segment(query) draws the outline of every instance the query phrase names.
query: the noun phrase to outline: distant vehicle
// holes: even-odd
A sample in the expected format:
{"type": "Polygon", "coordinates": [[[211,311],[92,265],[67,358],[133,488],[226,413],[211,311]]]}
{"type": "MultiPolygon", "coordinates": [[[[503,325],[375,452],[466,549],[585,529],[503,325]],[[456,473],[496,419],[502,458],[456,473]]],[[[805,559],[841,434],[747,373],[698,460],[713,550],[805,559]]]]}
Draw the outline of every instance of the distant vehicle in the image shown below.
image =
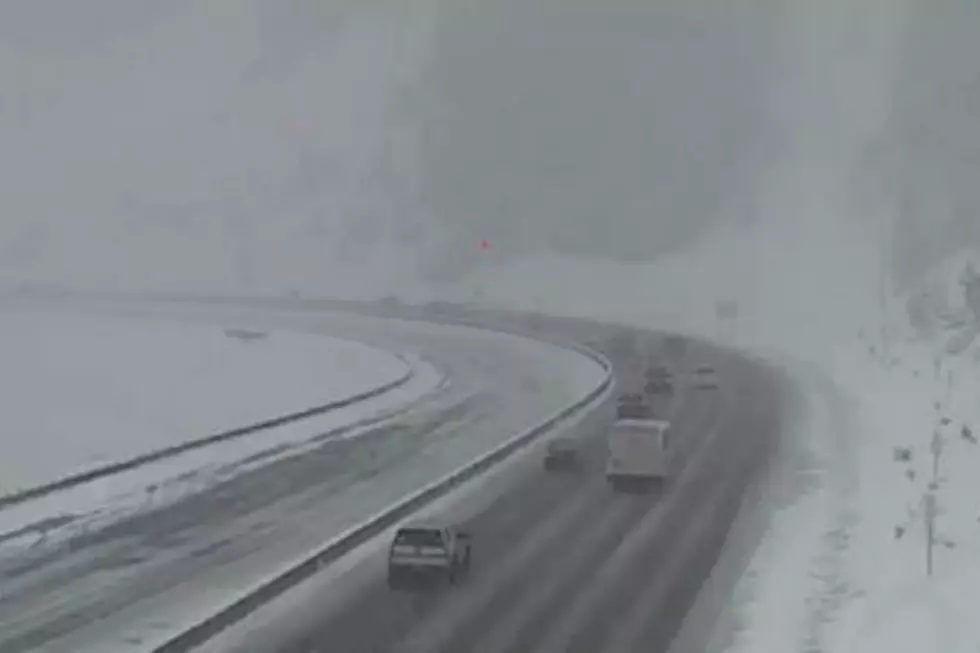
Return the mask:
{"type": "Polygon", "coordinates": [[[577,442],[571,438],[565,437],[558,437],[548,442],[544,462],[545,469],[549,471],[568,470],[573,469],[579,466],[580,460],[577,442]]]}
{"type": "Polygon", "coordinates": [[[649,418],[622,418],[615,421],[609,433],[609,455],[606,468],[606,477],[616,492],[633,488],[644,490],[651,488],[662,490],[666,485],[671,474],[673,455],[671,444],[672,429],[668,421],[649,418]]]}
{"type": "Polygon", "coordinates": [[[669,396],[673,394],[674,390],[673,376],[668,368],[661,366],[655,366],[647,369],[644,375],[646,380],[644,391],[647,395],[654,395],[669,396]]]}
{"type": "Polygon", "coordinates": [[[652,408],[643,394],[637,393],[624,393],[619,396],[617,403],[617,419],[654,419],[654,414],[652,408]]]}
{"type": "Polygon", "coordinates": [[[671,371],[665,366],[651,363],[644,372],[644,378],[648,380],[653,380],[657,379],[668,378],[672,376],[671,371]]]}
{"type": "Polygon", "coordinates": [[[647,381],[644,387],[646,394],[654,396],[672,396],[674,393],[674,385],[670,379],[657,379],[653,380],[647,381]]]}
{"type": "Polygon", "coordinates": [[[694,383],[696,388],[700,390],[715,390],[719,388],[719,381],[718,374],[714,367],[706,365],[698,367],[695,372],[695,376],[694,383]]]}
{"type": "Polygon", "coordinates": [[[434,585],[455,584],[459,577],[469,571],[471,559],[471,542],[469,533],[456,525],[444,526],[420,523],[413,523],[399,528],[390,547],[388,565],[388,586],[394,590],[404,589],[408,590],[434,585]]]}

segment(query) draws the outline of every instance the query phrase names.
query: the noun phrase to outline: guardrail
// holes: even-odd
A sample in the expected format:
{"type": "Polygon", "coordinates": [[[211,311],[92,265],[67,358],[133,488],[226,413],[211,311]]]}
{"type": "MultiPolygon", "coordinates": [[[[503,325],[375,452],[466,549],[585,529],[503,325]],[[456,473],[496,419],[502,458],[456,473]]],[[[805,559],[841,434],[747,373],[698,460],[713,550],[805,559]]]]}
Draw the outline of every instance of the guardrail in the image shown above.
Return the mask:
{"type": "Polygon", "coordinates": [[[531,429],[517,435],[496,448],[425,487],[396,504],[387,508],[328,542],[325,546],[302,561],[251,591],[219,611],[153,649],[151,653],[178,653],[188,651],[201,645],[224,630],[241,621],[259,608],[313,575],[318,571],[423,507],[463,484],[475,478],[556,427],[562,422],[596,403],[613,385],[612,365],[604,356],[588,348],[576,345],[562,345],[576,350],[594,360],[605,369],[605,376],[599,385],[580,399],[531,429]]]}
{"type": "Polygon", "coordinates": [[[394,354],[408,367],[403,375],[381,386],[325,404],[247,425],[149,452],[124,461],[104,465],[41,485],[0,496],[0,510],[96,480],[195,450],[324,414],[379,396],[405,385],[415,376],[415,371],[407,359],[400,355],[394,354]]]}

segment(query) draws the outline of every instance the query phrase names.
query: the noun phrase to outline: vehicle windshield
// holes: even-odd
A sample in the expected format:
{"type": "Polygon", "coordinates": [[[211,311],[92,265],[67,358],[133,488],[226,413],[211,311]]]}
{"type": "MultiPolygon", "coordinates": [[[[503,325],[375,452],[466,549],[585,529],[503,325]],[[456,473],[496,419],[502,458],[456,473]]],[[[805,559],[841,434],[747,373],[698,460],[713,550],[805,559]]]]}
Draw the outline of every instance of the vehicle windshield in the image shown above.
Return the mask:
{"type": "Polygon", "coordinates": [[[444,543],[440,531],[432,529],[411,528],[413,529],[403,529],[398,532],[394,541],[394,545],[421,547],[443,547],[444,543]]]}

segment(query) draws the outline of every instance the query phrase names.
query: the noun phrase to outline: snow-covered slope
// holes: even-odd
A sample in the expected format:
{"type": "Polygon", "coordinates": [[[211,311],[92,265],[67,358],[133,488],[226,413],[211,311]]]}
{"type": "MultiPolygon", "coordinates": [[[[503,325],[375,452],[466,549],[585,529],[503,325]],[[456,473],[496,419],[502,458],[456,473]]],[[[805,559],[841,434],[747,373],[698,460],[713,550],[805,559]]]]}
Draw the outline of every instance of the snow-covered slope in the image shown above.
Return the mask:
{"type": "Polygon", "coordinates": [[[808,401],[814,419],[802,440],[805,453],[782,478],[798,489],[773,491],[782,502],[757,553],[735,587],[735,600],[709,649],[745,653],[761,650],[783,650],[866,651],[870,653],[940,653],[974,649],[980,633],[970,607],[978,601],[976,569],[980,563],[980,512],[978,474],[980,454],[974,434],[980,417],[980,377],[977,370],[980,348],[975,341],[960,338],[964,328],[923,330],[914,326],[904,308],[909,298],[926,289],[943,297],[935,306],[940,313],[928,324],[945,324],[950,312],[963,314],[967,329],[976,334],[977,317],[966,308],[961,276],[973,255],[965,251],[927,272],[910,292],[892,297],[886,340],[873,331],[863,332],[860,346],[851,347],[851,356],[818,367],[802,378],[825,388],[825,400],[814,394],[808,401]],[[933,544],[933,576],[928,575],[927,495],[934,494],[937,508],[933,544]],[[837,400],[827,390],[828,371],[837,389],[837,400]]]}

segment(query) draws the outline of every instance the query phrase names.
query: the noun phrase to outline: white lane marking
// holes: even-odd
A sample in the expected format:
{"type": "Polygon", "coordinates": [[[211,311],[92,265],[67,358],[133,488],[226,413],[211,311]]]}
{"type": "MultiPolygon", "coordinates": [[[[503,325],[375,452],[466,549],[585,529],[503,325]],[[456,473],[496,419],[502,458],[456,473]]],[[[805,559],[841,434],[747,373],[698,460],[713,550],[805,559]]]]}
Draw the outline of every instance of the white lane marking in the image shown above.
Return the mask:
{"type": "Polygon", "coordinates": [[[484,608],[504,585],[514,581],[535,558],[543,554],[566,529],[592,505],[602,500],[607,489],[603,478],[598,477],[585,486],[574,498],[562,504],[556,511],[539,523],[529,536],[516,543],[510,555],[503,559],[498,567],[481,569],[481,573],[472,579],[473,586],[463,587],[459,596],[410,632],[406,638],[395,646],[394,650],[406,653],[426,653],[443,648],[463,623],[484,608]]]}
{"type": "MultiPolygon", "coordinates": [[[[562,588],[563,581],[570,572],[580,568],[601,542],[616,525],[631,514],[635,508],[635,504],[628,502],[615,502],[594,523],[590,524],[583,537],[558,544],[552,548],[569,552],[569,556],[554,556],[542,575],[541,581],[535,581],[530,592],[525,594],[512,604],[506,616],[470,653],[498,653],[512,649],[524,628],[536,618],[562,588]]],[[[533,569],[530,574],[535,575],[533,569]]]]}
{"type": "MultiPolygon", "coordinates": [[[[663,526],[664,520],[674,506],[674,502],[662,501],[644,517],[640,524],[628,535],[605,561],[590,581],[589,590],[580,593],[555,627],[551,629],[544,641],[537,647],[535,653],[567,653],[568,648],[579,628],[597,609],[603,598],[609,595],[624,574],[630,570],[631,560],[642,553],[647,543],[663,526]]],[[[690,490],[701,461],[719,438],[728,410],[729,398],[725,395],[725,409],[720,411],[708,435],[703,438],[685,466],[673,487],[668,490],[668,497],[672,496],[677,500],[690,490]]]]}

